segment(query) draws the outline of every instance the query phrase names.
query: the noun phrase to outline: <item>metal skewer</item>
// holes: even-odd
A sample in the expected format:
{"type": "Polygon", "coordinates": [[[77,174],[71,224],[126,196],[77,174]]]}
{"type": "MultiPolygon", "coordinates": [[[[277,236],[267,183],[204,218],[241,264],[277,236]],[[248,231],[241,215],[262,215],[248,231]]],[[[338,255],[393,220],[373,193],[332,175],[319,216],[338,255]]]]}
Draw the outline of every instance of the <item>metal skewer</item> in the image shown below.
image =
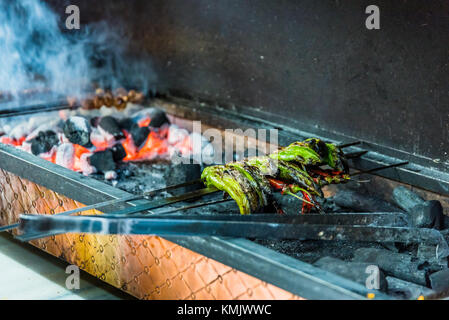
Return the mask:
{"type": "Polygon", "coordinates": [[[180,208],[175,208],[160,212],[157,212],[157,215],[168,214],[181,211],[185,211],[190,209],[217,204],[223,203],[226,202],[234,201],[234,199],[230,198],[226,199],[223,199],[205,202],[202,202],[200,203],[187,206],[179,207],[180,208]]]}
{"type": "Polygon", "coordinates": [[[365,154],[369,152],[365,150],[365,151],[356,152],[344,154],[344,157],[348,159],[351,159],[360,157],[365,154]]]}
{"type": "Polygon", "coordinates": [[[351,177],[363,174],[366,174],[373,173],[373,172],[385,169],[397,167],[409,164],[408,160],[404,162],[402,162],[395,164],[390,165],[382,166],[367,170],[363,171],[360,171],[353,174],[351,174],[351,177]]]}
{"type": "MultiPolygon", "coordinates": [[[[220,191],[215,188],[204,188],[194,191],[190,192],[177,196],[150,201],[149,203],[144,204],[136,206],[130,207],[112,213],[116,216],[128,216],[133,214],[150,210],[162,207],[171,204],[188,200],[200,198],[206,195],[215,193],[220,191]]],[[[51,234],[42,233],[37,235],[32,235],[41,238],[51,236],[51,234]]],[[[23,241],[30,241],[24,236],[19,236],[15,237],[23,241]]],[[[66,214],[64,215],[59,214],[53,216],[57,216],[70,217],[66,214]]],[[[76,218],[83,217],[81,216],[77,216],[76,218]]],[[[41,216],[46,216],[44,215],[38,215],[41,216]]]]}
{"type": "Polygon", "coordinates": [[[53,102],[36,104],[25,106],[21,106],[0,110],[0,118],[12,117],[25,115],[42,112],[48,112],[61,110],[66,109],[75,109],[79,107],[78,105],[72,106],[68,105],[67,100],[61,100],[53,102]]]}
{"type": "Polygon", "coordinates": [[[358,145],[361,144],[361,141],[356,141],[354,142],[345,144],[337,145],[337,147],[342,149],[345,148],[352,146],[358,145]]]}
{"type": "MultiPolygon", "coordinates": [[[[445,239],[438,230],[392,226],[317,224],[309,224],[304,222],[307,216],[295,220],[290,218],[280,218],[274,215],[263,219],[241,216],[228,220],[228,217],[214,218],[207,216],[185,217],[164,217],[138,216],[134,217],[116,216],[77,216],[22,215],[20,227],[26,234],[18,239],[26,241],[42,237],[42,233],[49,236],[66,233],[133,234],[140,235],[179,236],[214,236],[248,238],[273,239],[322,240],[331,241],[361,241],[378,242],[381,238],[382,242],[423,243],[440,246],[439,251],[447,257],[449,249],[445,239]]],[[[339,215],[334,213],[334,217],[339,215]]]]}
{"type": "MultiPolygon", "coordinates": [[[[166,191],[177,189],[183,187],[201,183],[201,180],[198,179],[180,184],[170,186],[154,190],[149,191],[139,195],[131,195],[127,197],[123,198],[110,200],[79,208],[56,214],[59,215],[70,215],[76,213],[97,209],[108,206],[113,205],[124,202],[132,201],[141,199],[152,196],[159,193],[166,191]]],[[[0,232],[8,231],[16,228],[20,225],[17,223],[1,227],[0,228],[0,232]]]]}

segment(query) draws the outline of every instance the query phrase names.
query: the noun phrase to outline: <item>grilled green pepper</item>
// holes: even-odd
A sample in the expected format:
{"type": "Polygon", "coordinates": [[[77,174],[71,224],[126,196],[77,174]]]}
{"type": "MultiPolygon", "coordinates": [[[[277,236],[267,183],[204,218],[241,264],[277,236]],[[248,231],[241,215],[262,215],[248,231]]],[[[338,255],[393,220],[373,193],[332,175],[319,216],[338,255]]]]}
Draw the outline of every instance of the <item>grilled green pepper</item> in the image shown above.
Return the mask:
{"type": "Polygon", "coordinates": [[[248,214],[252,212],[251,204],[246,194],[251,194],[245,189],[246,185],[242,185],[243,179],[239,176],[238,172],[230,170],[224,166],[216,165],[218,166],[212,166],[205,168],[202,174],[201,178],[207,187],[215,187],[220,190],[224,191],[230,195],[236,202],[240,210],[240,214],[248,214]]]}

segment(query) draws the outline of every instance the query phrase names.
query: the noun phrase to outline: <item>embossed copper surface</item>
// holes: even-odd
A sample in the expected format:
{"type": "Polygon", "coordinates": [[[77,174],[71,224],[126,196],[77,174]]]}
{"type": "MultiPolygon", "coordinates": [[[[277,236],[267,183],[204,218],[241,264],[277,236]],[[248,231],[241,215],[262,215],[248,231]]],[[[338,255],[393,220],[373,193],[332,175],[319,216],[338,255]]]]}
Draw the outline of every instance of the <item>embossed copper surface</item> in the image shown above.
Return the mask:
{"type": "MultiPolygon", "coordinates": [[[[300,299],[299,297],[277,287],[178,245],[157,236],[132,236],[73,234],[64,234],[30,242],[39,248],[72,264],[76,264],[82,269],[110,284],[140,299],[300,299]]],[[[83,206],[82,204],[41,186],[0,169],[0,224],[4,225],[17,222],[19,213],[36,213],[54,214],[83,206]]],[[[82,214],[101,214],[94,210],[82,214]]]]}

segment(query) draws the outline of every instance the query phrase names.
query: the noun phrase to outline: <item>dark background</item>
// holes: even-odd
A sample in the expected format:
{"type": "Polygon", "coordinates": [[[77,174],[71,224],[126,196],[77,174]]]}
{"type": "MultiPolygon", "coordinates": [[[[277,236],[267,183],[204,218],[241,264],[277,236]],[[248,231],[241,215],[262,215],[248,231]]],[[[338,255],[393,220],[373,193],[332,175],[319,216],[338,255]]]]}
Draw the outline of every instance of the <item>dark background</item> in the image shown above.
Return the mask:
{"type": "MultiPolygon", "coordinates": [[[[268,0],[113,0],[73,0],[68,3],[79,5],[83,24],[106,19],[112,26],[121,28],[124,37],[131,39],[130,52],[148,52],[158,76],[157,86],[159,91],[170,90],[218,102],[253,107],[305,123],[427,157],[449,161],[449,6],[449,1],[392,1],[268,0]],[[365,7],[370,4],[379,5],[381,16],[381,30],[367,30],[365,26],[365,7]]],[[[61,15],[61,23],[65,22],[65,1],[48,0],[61,15]]]]}

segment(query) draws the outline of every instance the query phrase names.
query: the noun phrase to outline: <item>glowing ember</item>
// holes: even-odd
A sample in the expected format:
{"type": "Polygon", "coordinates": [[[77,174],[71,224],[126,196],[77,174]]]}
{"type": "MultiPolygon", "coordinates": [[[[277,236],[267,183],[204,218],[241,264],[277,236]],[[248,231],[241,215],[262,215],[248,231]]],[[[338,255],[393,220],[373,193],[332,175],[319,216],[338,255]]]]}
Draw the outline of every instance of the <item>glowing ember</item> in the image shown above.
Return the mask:
{"type": "MultiPolygon", "coordinates": [[[[130,121],[135,121],[134,125],[140,128],[148,128],[144,135],[139,138],[142,143],[138,146],[136,146],[133,136],[126,125],[127,121],[122,121],[124,127],[120,129],[124,138],[118,138],[100,127],[85,128],[85,132],[90,132],[90,146],[85,147],[69,141],[70,137],[66,136],[66,132],[62,133],[55,123],[53,130],[58,136],[57,143],[51,150],[45,153],[39,154],[39,157],[70,169],[87,175],[98,171],[90,162],[89,158],[97,152],[111,150],[114,152],[114,161],[139,161],[161,159],[169,160],[171,156],[175,154],[179,156],[188,157],[192,154],[193,146],[193,142],[192,135],[187,131],[169,123],[164,123],[161,127],[157,128],[150,127],[151,119],[148,115],[134,120],[129,117],[128,126],[130,121]],[[119,154],[115,151],[119,149],[122,151],[119,154]],[[146,132],[150,132],[148,134],[145,139],[146,132]]],[[[24,136],[17,139],[10,136],[6,135],[0,137],[0,143],[16,146],[27,152],[31,152],[30,144],[31,136],[37,133],[24,130],[24,136]]],[[[74,118],[80,118],[80,116],[70,117],[67,113],[61,112],[59,114],[61,121],[73,121],[74,118]]],[[[104,172],[107,178],[114,179],[117,175],[110,172],[104,172]]],[[[117,123],[123,120],[123,115],[119,115],[117,123]]],[[[144,109],[144,112],[151,109],[144,109]]]]}

